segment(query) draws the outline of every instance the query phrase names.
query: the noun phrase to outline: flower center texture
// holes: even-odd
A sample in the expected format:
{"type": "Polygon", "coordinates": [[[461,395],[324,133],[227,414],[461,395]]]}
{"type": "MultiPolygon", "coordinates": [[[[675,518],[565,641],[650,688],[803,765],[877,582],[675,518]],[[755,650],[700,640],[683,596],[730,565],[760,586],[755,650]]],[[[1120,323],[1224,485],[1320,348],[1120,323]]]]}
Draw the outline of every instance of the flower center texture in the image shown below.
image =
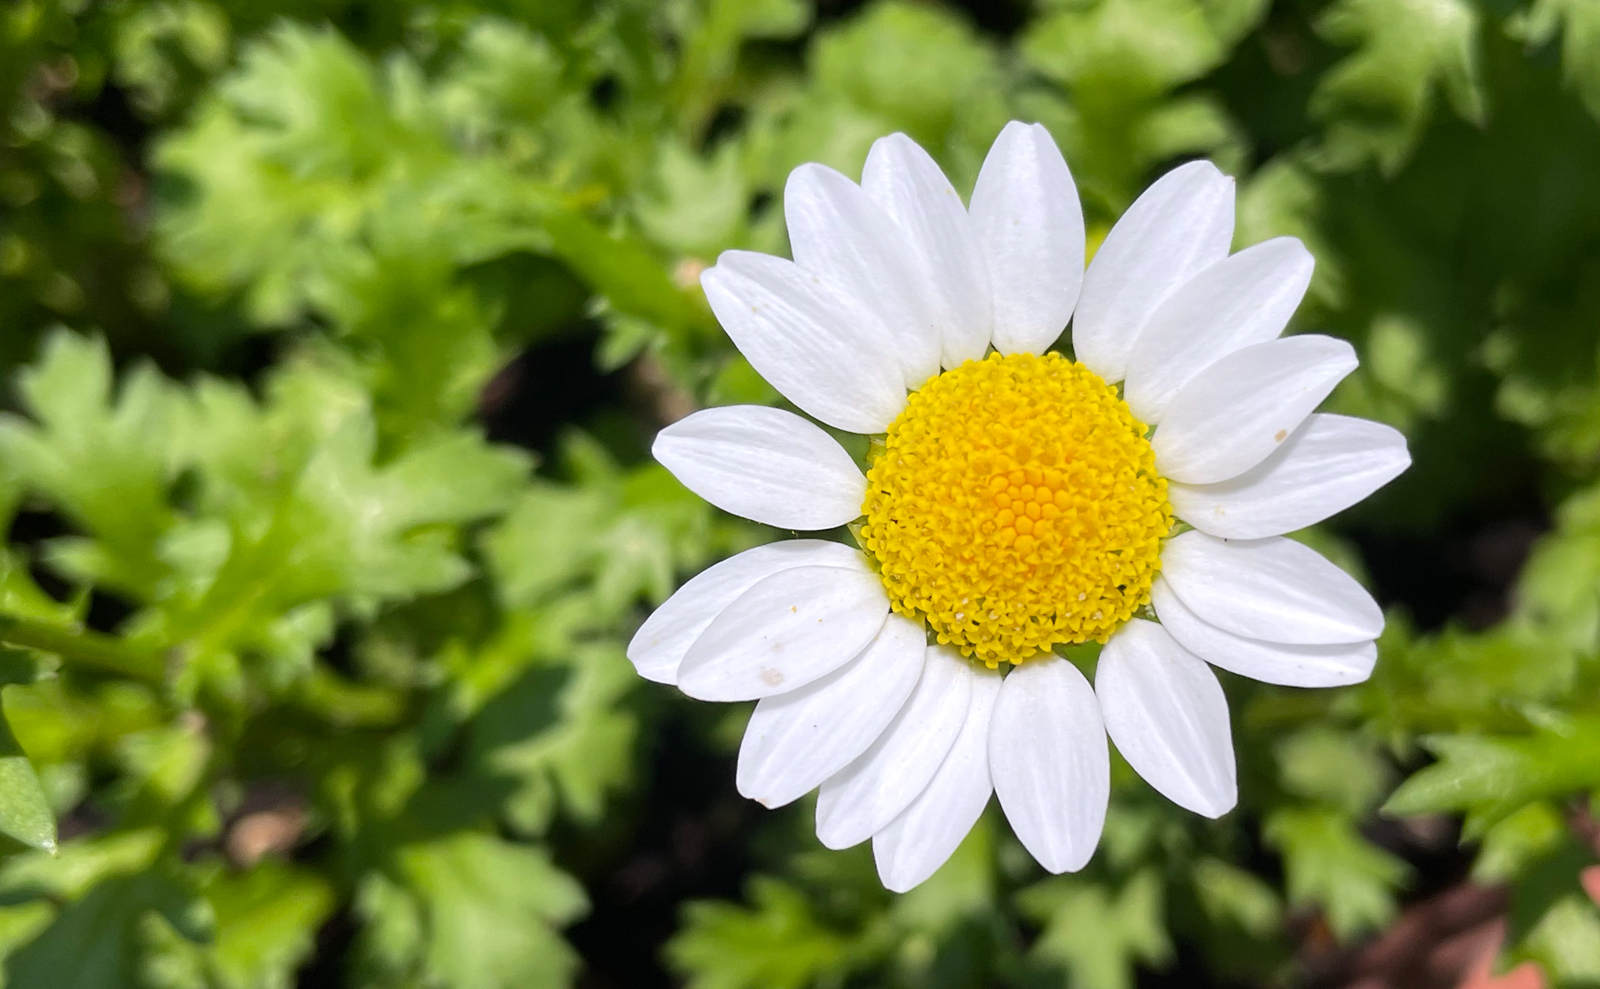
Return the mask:
{"type": "Polygon", "coordinates": [[[927,380],[888,429],[885,444],[871,464],[859,542],[877,563],[895,612],[926,621],[940,641],[993,668],[1002,661],[1016,663],[1061,644],[1104,641],[1148,601],[1163,539],[1173,527],[1165,480],[1158,475],[1145,428],[1114,389],[1086,367],[1057,354],[990,354],[927,380]]]}

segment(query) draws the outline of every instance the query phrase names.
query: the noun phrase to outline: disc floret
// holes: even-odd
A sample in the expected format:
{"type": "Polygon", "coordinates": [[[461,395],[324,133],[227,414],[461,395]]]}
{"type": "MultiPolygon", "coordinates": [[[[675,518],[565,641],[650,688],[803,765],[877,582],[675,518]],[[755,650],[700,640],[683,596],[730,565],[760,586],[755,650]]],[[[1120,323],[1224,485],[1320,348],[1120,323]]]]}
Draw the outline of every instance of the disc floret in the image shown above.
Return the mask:
{"type": "Polygon", "coordinates": [[[895,612],[926,621],[938,640],[991,667],[1021,661],[1059,645],[1105,640],[1146,602],[1160,564],[1159,547],[1173,525],[1165,481],[1157,473],[1146,429],[1113,388],[1086,367],[1055,353],[990,355],[936,376],[910,396],[906,407],[888,428],[884,445],[870,467],[860,542],[877,564],[895,612]]]}

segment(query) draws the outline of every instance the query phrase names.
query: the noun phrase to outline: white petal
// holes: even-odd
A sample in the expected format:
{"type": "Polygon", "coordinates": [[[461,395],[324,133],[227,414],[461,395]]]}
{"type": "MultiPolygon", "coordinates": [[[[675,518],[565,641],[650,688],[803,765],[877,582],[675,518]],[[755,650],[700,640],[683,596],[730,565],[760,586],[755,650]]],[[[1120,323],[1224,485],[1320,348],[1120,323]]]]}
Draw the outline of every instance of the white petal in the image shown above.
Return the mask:
{"type": "Polygon", "coordinates": [[[1287,533],[1315,524],[1362,500],[1405,470],[1411,462],[1404,435],[1387,425],[1363,419],[1329,414],[1314,414],[1266,460],[1233,479],[1209,485],[1169,484],[1168,496],[1175,513],[1186,522],[1206,532],[1226,538],[1251,539],[1287,533]]]}
{"type": "Polygon", "coordinates": [[[983,356],[989,342],[991,319],[990,276],[971,221],[960,198],[931,156],[906,135],[898,133],[876,140],[865,162],[861,188],[893,221],[905,245],[916,282],[941,343],[940,362],[948,368],[983,356]]]}
{"type": "Polygon", "coordinates": [[[749,721],[739,753],[736,780],[739,793],[770,808],[784,806],[814,788],[856,759],[878,738],[905,704],[922,673],[926,645],[923,624],[891,614],[875,640],[856,658],[837,671],[813,683],[781,695],[761,700],[749,721]]]}
{"type": "Polygon", "coordinates": [[[1053,138],[1043,126],[1012,121],[1001,131],[984,161],[971,198],[971,215],[988,269],[993,295],[993,344],[1002,353],[1043,353],[1061,334],[1077,303],[1084,276],[1085,238],[1081,206],[1073,177],[1053,138]]]}
{"type": "Polygon", "coordinates": [[[716,265],[702,273],[700,281],[713,312],[738,349],[770,384],[807,413],[840,429],[866,434],[883,432],[906,403],[901,367],[887,331],[872,313],[852,307],[817,276],[804,272],[788,260],[744,251],[723,252],[716,265]]]}
{"type": "Polygon", "coordinates": [[[683,657],[716,616],[760,580],[786,569],[802,566],[859,566],[861,552],[842,544],[818,540],[798,539],[777,542],[751,549],[710,567],[686,582],[645,620],[628,645],[627,654],[641,676],[656,682],[675,684],[683,657]]]}
{"type": "Polygon", "coordinates": [[[784,410],[758,406],[735,406],[701,410],[660,430],[652,447],[654,457],[689,489],[723,510],[761,523],[787,529],[814,530],[833,528],[861,516],[867,481],[848,454],[830,435],[809,421],[784,410]]]}
{"type": "Polygon", "coordinates": [[[1193,529],[1170,540],[1162,551],[1162,575],[1180,600],[1203,621],[1240,636],[1272,642],[1308,645],[1354,643],[1377,639],[1385,625],[1381,609],[1359,583],[1311,548],[1283,537],[1231,542],[1193,529]]]}
{"type": "Polygon", "coordinates": [[[689,649],[679,670],[679,688],[690,697],[710,701],[752,700],[791,691],[826,675],[855,657],[880,632],[889,607],[880,579],[860,562],[851,567],[807,566],[782,571],[758,582],[719,614],[689,649]]]}
{"type": "Polygon", "coordinates": [[[1216,819],[1234,807],[1237,801],[1236,767],[1226,698],[1214,674],[1204,662],[1187,652],[1159,625],[1134,618],[1118,631],[1101,651],[1095,685],[1108,734],[1130,766],[1153,787],[1181,807],[1216,819]]]}
{"type": "Polygon", "coordinates": [[[785,188],[784,209],[792,253],[798,267],[819,277],[860,309],[874,313],[890,333],[903,373],[903,384],[914,389],[938,371],[941,341],[912,272],[911,256],[889,216],[853,182],[835,170],[813,162],[793,169],[785,188]]]}
{"type": "Polygon", "coordinates": [[[1301,335],[1249,346],[1224,357],[1195,375],[1173,398],[1151,440],[1160,473],[1168,479],[1191,484],[1217,483],[1238,476],[1270,456],[1358,363],[1353,347],[1343,340],[1317,335],[1301,335]]]}
{"type": "Polygon", "coordinates": [[[1227,256],[1234,224],[1234,182],[1209,162],[1195,161],[1171,170],[1142,194],[1115,224],[1090,264],[1074,316],[1073,343],[1076,357],[1110,383],[1123,379],[1137,337],[1162,301],[1199,271],[1227,256]]]}
{"type": "Polygon", "coordinates": [[[988,738],[994,704],[1002,683],[1000,675],[986,671],[975,671],[965,722],[953,745],[926,788],[895,820],[874,836],[873,849],[879,875],[886,889],[905,893],[930,877],[953,853],[981,815],[993,791],[989,768],[988,738]]]}
{"type": "Polygon", "coordinates": [[[1158,576],[1152,588],[1152,604],[1164,628],[1186,649],[1216,666],[1262,682],[1294,687],[1333,687],[1363,682],[1370,676],[1378,654],[1374,642],[1326,645],[1295,645],[1271,643],[1235,635],[1203,621],[1178,598],[1164,578],[1158,576]]]}
{"type": "Polygon", "coordinates": [[[997,796],[1018,839],[1044,868],[1054,874],[1079,870],[1089,861],[1100,839],[1109,800],[1109,759],[1106,735],[1093,689],[1078,668],[1063,660],[1048,658],[1022,663],[1006,677],[996,704],[990,732],[990,768],[997,796]]]}
{"type": "Polygon", "coordinates": [[[969,696],[975,676],[970,663],[948,647],[929,648],[923,673],[911,697],[885,731],[860,757],[822,785],[817,804],[817,836],[825,846],[836,850],[854,846],[886,827],[928,785],[959,733],[967,715],[969,696]]]}
{"type": "Polygon", "coordinates": [[[1157,308],[1135,343],[1127,370],[1125,398],[1134,414],[1148,423],[1159,422],[1174,395],[1193,376],[1222,357],[1244,347],[1278,338],[1299,304],[1309,284],[1315,261],[1297,238],[1281,237],[1258,244],[1207,267],[1177,289],[1157,308]]]}

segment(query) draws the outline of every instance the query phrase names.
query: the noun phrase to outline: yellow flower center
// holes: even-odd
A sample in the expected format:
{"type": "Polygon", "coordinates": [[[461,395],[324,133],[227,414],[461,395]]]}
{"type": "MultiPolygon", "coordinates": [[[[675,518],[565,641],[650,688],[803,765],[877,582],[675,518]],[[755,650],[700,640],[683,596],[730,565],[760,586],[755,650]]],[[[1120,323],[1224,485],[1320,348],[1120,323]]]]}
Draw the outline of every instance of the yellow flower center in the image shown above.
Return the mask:
{"type": "Polygon", "coordinates": [[[1158,475],[1146,431],[1114,389],[1082,364],[1051,354],[990,355],[929,379],[887,430],[886,442],[870,467],[860,542],[877,563],[895,612],[927,621],[939,641],[987,664],[1016,663],[1061,644],[1103,641],[1149,599],[1162,540],[1173,527],[1165,480],[1158,475]]]}

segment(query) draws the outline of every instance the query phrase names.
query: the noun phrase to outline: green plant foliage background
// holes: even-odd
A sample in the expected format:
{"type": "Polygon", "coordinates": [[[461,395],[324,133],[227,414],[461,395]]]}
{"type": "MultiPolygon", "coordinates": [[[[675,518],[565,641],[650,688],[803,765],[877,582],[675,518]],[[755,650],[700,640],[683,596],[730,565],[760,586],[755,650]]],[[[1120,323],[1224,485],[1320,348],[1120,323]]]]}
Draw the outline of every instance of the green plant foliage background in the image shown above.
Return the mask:
{"type": "Polygon", "coordinates": [[[1127,989],[1163,971],[1185,986],[1322,985],[1410,905],[1463,881],[1510,889],[1503,964],[1536,960],[1552,986],[1600,985],[1600,914],[1577,878],[1597,858],[1592,804],[1600,789],[1600,10],[1594,0],[1021,0],[958,5],[896,0],[11,0],[0,11],[0,512],[11,534],[0,561],[0,974],[11,989],[268,989],[324,986],[453,989],[686,984],[694,989],[988,985],[1127,989]],[[1180,160],[1207,155],[1240,180],[1239,246],[1291,233],[1314,249],[1318,272],[1294,327],[1348,337],[1364,361],[1330,403],[1407,433],[1416,467],[1379,496],[1304,536],[1372,584],[1390,614],[1376,675],[1352,689],[1296,692],[1225,676],[1240,756],[1241,807],[1213,823],[1166,804],[1118,761],[1104,843],[1083,874],[1044,876],[991,808],[949,865],[911,895],[885,894],[865,848],[827,853],[810,836],[810,802],[769,813],[737,800],[730,760],[748,710],[698,705],[636,679],[622,650],[644,613],[705,564],[780,534],[715,513],[646,457],[651,431],[699,405],[780,401],[730,347],[696,289],[696,273],[725,248],[785,251],[779,195],[788,169],[813,159],[856,173],[873,138],[901,129],[928,148],[965,192],[997,130],[1012,117],[1044,122],[1066,150],[1097,237],[1153,177],[1180,160]]]}

